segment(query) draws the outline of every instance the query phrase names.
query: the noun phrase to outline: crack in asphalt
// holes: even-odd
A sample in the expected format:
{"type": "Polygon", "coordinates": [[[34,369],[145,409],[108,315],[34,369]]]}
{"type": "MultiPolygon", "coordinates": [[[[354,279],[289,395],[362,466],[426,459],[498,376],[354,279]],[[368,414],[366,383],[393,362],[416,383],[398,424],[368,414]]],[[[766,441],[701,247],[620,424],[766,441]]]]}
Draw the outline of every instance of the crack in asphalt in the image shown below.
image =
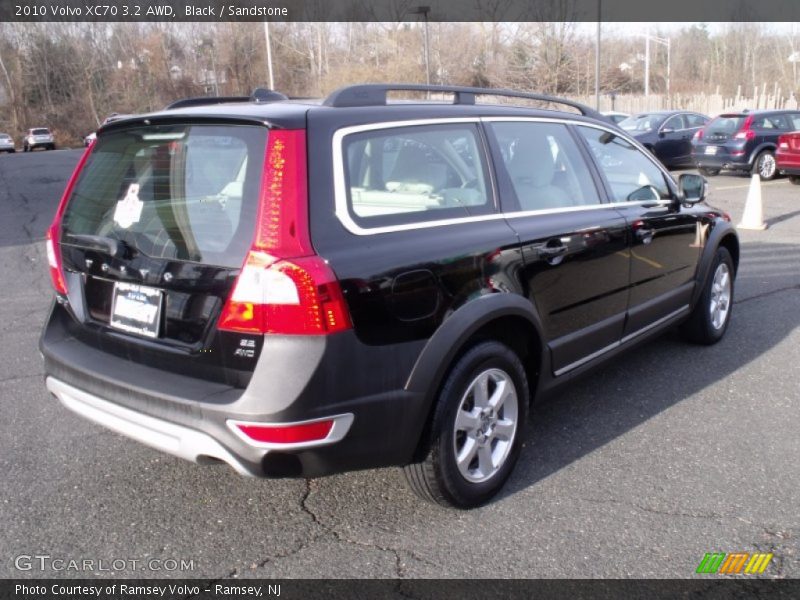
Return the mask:
{"type": "Polygon", "coordinates": [[[633,507],[639,511],[666,516],[674,516],[692,518],[720,520],[739,517],[730,517],[717,513],[702,513],[682,512],[663,510],[635,503],[611,499],[581,498],[585,501],[596,504],[610,504],[633,507]]]}
{"type": "Polygon", "coordinates": [[[800,284],[798,284],[764,292],[743,298],[734,301],[734,305],[749,302],[753,300],[761,299],[767,297],[784,292],[789,291],[800,290],[800,284]]]}
{"type": "Polygon", "coordinates": [[[310,479],[306,479],[306,490],[300,500],[300,506],[302,510],[310,516],[315,524],[327,533],[333,536],[334,539],[340,542],[366,548],[375,549],[393,555],[395,562],[395,573],[398,578],[404,577],[405,573],[405,569],[399,550],[389,547],[373,544],[351,539],[324,523],[309,505],[308,501],[312,493],[314,480],[310,479]]]}
{"type": "Polygon", "coordinates": [[[36,378],[40,378],[44,376],[43,371],[38,373],[21,375],[8,377],[4,378],[0,378],[0,384],[7,382],[19,380],[36,378]]]}
{"type": "MultiPolygon", "coordinates": [[[[287,551],[273,554],[254,564],[252,570],[263,568],[270,563],[279,559],[288,558],[298,554],[320,540],[327,538],[337,542],[378,551],[391,555],[394,560],[394,566],[395,576],[399,579],[405,578],[407,574],[407,567],[404,561],[404,555],[417,562],[434,566],[439,566],[418,556],[414,552],[373,543],[365,542],[348,537],[323,521],[308,503],[309,499],[314,489],[314,479],[306,479],[304,492],[300,498],[298,504],[302,512],[306,514],[317,529],[317,532],[300,544],[287,551]]],[[[235,569],[225,577],[227,578],[236,577],[239,569],[235,569]]],[[[415,598],[398,588],[398,593],[407,598],[415,598]]]]}

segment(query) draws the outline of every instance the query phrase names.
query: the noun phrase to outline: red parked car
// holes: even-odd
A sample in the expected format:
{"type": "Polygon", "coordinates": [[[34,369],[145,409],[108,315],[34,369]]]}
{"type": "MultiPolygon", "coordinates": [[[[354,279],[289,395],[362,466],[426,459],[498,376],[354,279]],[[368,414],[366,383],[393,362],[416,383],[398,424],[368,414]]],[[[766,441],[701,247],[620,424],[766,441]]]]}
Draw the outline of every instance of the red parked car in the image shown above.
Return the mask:
{"type": "Polygon", "coordinates": [[[778,147],[776,151],[776,160],[778,169],[780,173],[788,175],[791,182],[796,185],[800,185],[800,131],[797,131],[780,135],[778,142],[778,147]]]}

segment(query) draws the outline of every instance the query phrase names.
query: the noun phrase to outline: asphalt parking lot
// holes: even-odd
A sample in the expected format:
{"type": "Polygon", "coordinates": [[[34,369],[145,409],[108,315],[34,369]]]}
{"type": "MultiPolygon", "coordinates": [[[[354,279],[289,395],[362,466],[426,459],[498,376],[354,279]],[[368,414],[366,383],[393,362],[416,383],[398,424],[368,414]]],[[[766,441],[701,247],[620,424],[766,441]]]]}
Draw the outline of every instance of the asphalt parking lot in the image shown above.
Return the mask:
{"type": "MultiPolygon", "coordinates": [[[[150,450],[71,414],[45,392],[37,339],[52,297],[43,240],[68,175],[81,155],[78,149],[0,156],[0,523],[0,578],[39,577],[483,577],[488,578],[691,577],[706,552],[774,552],[766,577],[800,577],[800,327],[800,188],[783,179],[763,185],[767,231],[741,231],[742,255],[731,328],[722,343],[710,348],[687,345],[670,333],[565,390],[561,398],[534,408],[522,458],[503,494],[487,507],[464,513],[421,503],[406,488],[398,470],[367,471],[308,481],[243,479],[227,467],[201,467],[150,450]],[[88,572],[53,569],[52,559],[101,561],[124,568],[88,572]],[[18,556],[51,556],[24,571],[18,556]],[[186,570],[172,569],[172,561],[187,561],[186,570]]],[[[710,203],[730,212],[736,223],[741,217],[750,179],[726,174],[711,179],[710,203]]]]}

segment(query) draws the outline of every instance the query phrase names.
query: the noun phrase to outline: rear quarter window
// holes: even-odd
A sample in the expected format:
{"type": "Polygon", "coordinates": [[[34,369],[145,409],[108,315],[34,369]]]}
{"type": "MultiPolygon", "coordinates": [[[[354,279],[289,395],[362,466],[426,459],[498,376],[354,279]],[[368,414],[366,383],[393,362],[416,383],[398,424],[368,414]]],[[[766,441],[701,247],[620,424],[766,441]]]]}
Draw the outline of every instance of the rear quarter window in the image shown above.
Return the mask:
{"type": "Polygon", "coordinates": [[[342,165],[348,214],[359,226],[368,228],[416,223],[488,214],[494,210],[484,148],[475,123],[409,126],[384,128],[346,134],[342,140],[342,165]]]}

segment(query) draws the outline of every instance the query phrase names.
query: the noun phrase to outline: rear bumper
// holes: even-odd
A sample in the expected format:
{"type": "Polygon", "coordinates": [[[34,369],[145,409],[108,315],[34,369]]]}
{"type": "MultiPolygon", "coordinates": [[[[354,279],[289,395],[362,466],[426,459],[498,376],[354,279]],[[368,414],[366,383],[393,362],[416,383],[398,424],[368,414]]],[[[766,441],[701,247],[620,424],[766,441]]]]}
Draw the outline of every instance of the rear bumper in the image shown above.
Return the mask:
{"type": "Polygon", "coordinates": [[[217,460],[227,463],[242,475],[259,475],[256,465],[237,456],[209,434],[137,412],[107,401],[65,383],[53,377],[46,377],[46,388],[66,407],[85,418],[105,427],[156,449],[196,463],[206,463],[217,460]]]}
{"type": "Polygon", "coordinates": [[[696,167],[700,167],[739,170],[749,170],[751,166],[746,153],[734,156],[726,152],[716,155],[707,155],[700,153],[692,153],[692,159],[696,167]]]}
{"type": "Polygon", "coordinates": [[[261,353],[249,383],[243,388],[168,371],[103,351],[101,342],[71,334],[76,325],[63,308],[55,304],[39,344],[44,357],[47,389],[65,406],[92,421],[159,450],[198,463],[224,461],[241,474],[272,477],[315,477],[350,470],[410,463],[426,414],[423,395],[404,390],[396,382],[407,377],[403,364],[412,364],[419,351],[415,346],[405,347],[404,356],[384,354],[390,350],[362,345],[352,332],[323,337],[289,336],[270,340],[261,353]],[[269,425],[284,425],[333,418],[338,422],[327,439],[297,444],[273,445],[249,441],[231,424],[236,421],[269,425]]]}

